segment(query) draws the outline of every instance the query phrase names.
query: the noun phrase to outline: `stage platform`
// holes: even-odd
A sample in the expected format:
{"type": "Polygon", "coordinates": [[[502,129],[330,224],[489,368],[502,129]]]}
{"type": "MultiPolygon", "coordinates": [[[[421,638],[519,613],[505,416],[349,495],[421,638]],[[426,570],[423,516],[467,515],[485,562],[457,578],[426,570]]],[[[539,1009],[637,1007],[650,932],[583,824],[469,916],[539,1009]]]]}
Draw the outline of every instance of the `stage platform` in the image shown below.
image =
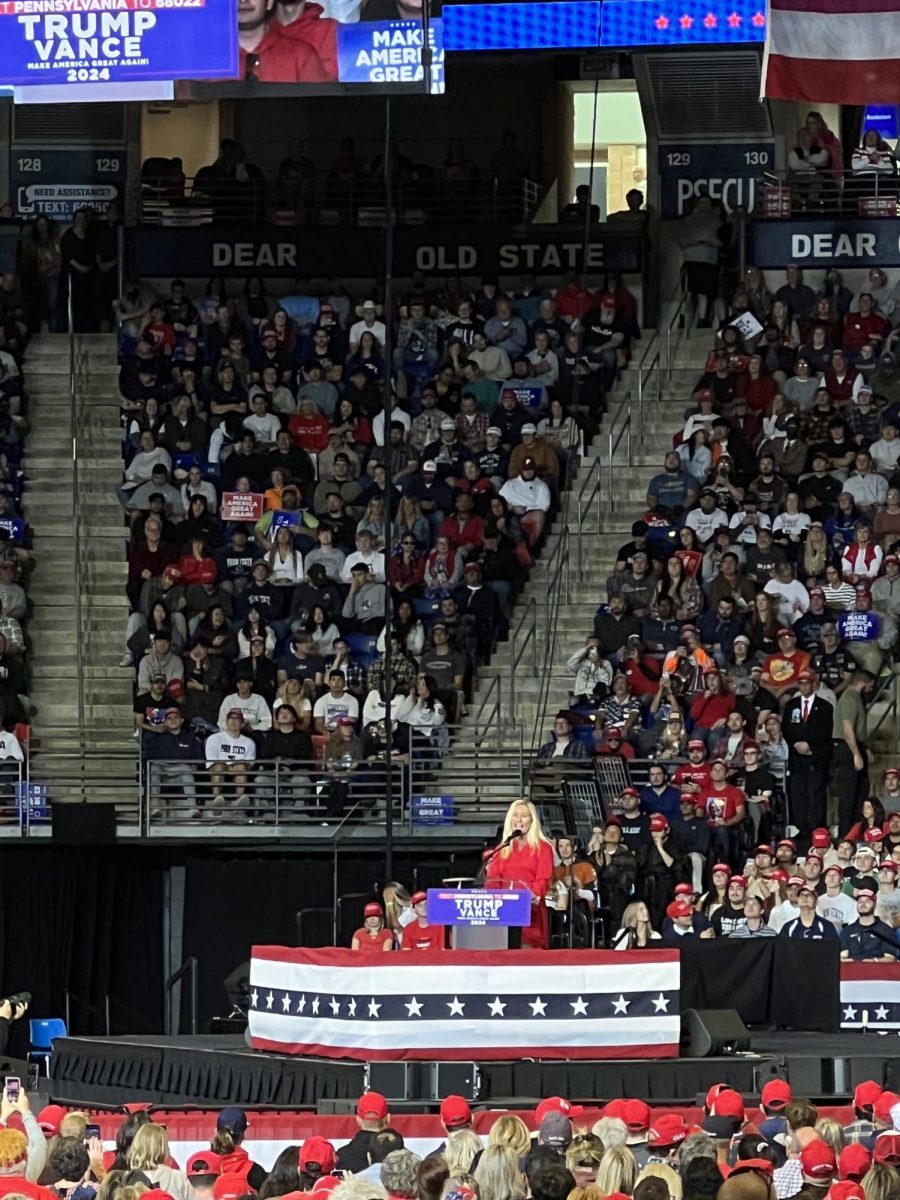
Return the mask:
{"type": "MultiPolygon", "coordinates": [[[[51,1067],[51,1088],[54,1099],[85,1104],[147,1101],[168,1105],[195,1104],[304,1108],[324,1114],[350,1112],[365,1087],[365,1066],[361,1063],[251,1051],[242,1035],[136,1036],[70,1037],[55,1041],[51,1067]]],[[[654,1104],[692,1104],[714,1082],[723,1082],[748,1096],[757,1095],[768,1078],[778,1075],[790,1081],[796,1093],[815,1099],[845,1098],[859,1081],[873,1078],[892,1090],[900,1090],[900,1036],[850,1032],[831,1034],[791,1032],[753,1034],[751,1052],[727,1057],[550,1062],[492,1061],[477,1063],[480,1085],[474,1105],[524,1107],[549,1095],[564,1095],[575,1101],[602,1102],[620,1096],[639,1096],[654,1104]]],[[[411,1100],[391,1095],[392,1111],[427,1112],[437,1107],[416,1084],[426,1081],[428,1063],[410,1064],[411,1100]]]]}

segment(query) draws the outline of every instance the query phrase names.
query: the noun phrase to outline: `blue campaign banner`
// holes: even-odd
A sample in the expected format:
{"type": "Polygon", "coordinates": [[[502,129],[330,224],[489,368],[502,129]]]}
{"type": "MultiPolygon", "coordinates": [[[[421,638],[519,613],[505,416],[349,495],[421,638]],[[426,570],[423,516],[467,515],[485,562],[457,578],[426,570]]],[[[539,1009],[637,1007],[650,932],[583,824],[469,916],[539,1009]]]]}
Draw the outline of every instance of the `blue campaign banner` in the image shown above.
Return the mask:
{"type": "Polygon", "coordinates": [[[761,177],[764,172],[773,168],[775,160],[774,144],[770,142],[719,143],[666,143],[659,146],[660,213],[663,218],[677,218],[690,211],[696,195],[702,190],[721,202],[728,213],[741,206],[751,213],[755,206],[761,177]]]}
{"type": "Polygon", "coordinates": [[[232,78],[238,74],[238,50],[235,0],[64,0],[0,0],[0,44],[3,48],[3,83],[16,85],[93,83],[185,79],[232,78]]]}
{"type": "Polygon", "coordinates": [[[526,890],[484,889],[427,889],[427,918],[429,924],[457,926],[529,926],[531,919],[532,895],[526,890]]]}
{"type": "Polygon", "coordinates": [[[877,614],[870,612],[857,612],[853,611],[840,614],[837,623],[839,636],[845,641],[876,641],[880,630],[880,624],[877,614]]]}
{"type": "Polygon", "coordinates": [[[273,515],[271,526],[272,531],[282,527],[293,528],[299,528],[301,524],[301,516],[299,512],[283,510],[277,510],[273,515]]]}
{"type": "Polygon", "coordinates": [[[454,798],[450,795],[427,796],[423,795],[412,795],[411,802],[412,822],[414,826],[452,825],[455,820],[455,807],[454,798]]]}
{"type": "Polygon", "coordinates": [[[518,404],[527,408],[540,408],[543,399],[546,394],[542,387],[522,386],[513,386],[505,385],[502,390],[505,392],[512,392],[515,396],[518,404]]]}
{"type": "MultiPolygon", "coordinates": [[[[422,52],[424,40],[421,22],[416,20],[397,21],[365,22],[338,26],[338,76],[341,83],[364,84],[414,84],[423,79],[422,52]]],[[[430,93],[439,95],[445,91],[444,72],[444,51],[441,19],[435,19],[429,25],[429,41],[432,57],[430,93]]]]}
{"type": "Polygon", "coordinates": [[[562,3],[555,0],[546,2],[514,3],[479,3],[443,6],[444,46],[447,51],[501,51],[531,49],[597,48],[600,34],[601,6],[599,0],[572,0],[562,3]]]}
{"type": "Polygon", "coordinates": [[[24,520],[17,518],[10,518],[4,517],[0,519],[0,530],[7,531],[14,542],[20,542],[24,539],[25,525],[24,520]]]}
{"type": "Polygon", "coordinates": [[[838,217],[830,220],[800,221],[758,221],[753,224],[751,235],[752,246],[751,261],[761,268],[783,268],[789,263],[811,268],[888,267],[900,266],[900,218],[861,219],[838,217]]]}
{"type": "Polygon", "coordinates": [[[766,0],[603,0],[601,18],[601,47],[720,45],[765,41],[766,0]]]}

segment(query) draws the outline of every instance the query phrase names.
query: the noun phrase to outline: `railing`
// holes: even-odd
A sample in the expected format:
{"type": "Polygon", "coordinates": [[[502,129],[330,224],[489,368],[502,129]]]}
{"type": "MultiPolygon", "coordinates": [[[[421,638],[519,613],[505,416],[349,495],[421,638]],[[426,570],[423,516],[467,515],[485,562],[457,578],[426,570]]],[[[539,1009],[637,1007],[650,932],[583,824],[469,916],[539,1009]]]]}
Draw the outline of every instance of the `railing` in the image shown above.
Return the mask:
{"type": "Polygon", "coordinates": [[[876,704],[884,704],[874,723],[867,727],[867,737],[872,739],[887,719],[891,719],[891,742],[893,747],[897,745],[900,727],[900,676],[893,673],[877,680],[875,689],[867,707],[869,714],[873,711],[876,704]]]}
{"type": "Polygon", "coordinates": [[[67,300],[69,352],[69,414],[73,472],[72,479],[73,547],[75,568],[73,579],[76,626],[76,676],[79,743],[83,751],[85,745],[85,724],[86,704],[84,646],[85,638],[81,635],[84,629],[82,597],[83,593],[83,572],[81,538],[77,393],[77,361],[73,281],[70,273],[68,280],[67,300]]]}
{"type": "Polygon", "coordinates": [[[241,780],[241,796],[227,775],[223,790],[225,801],[216,800],[217,790],[203,760],[151,760],[145,763],[140,828],[147,837],[218,838],[229,836],[294,836],[329,841],[346,822],[348,836],[358,840],[380,835],[385,823],[387,795],[391,796],[395,821],[413,832],[428,825],[413,821],[412,797],[433,794],[437,777],[454,798],[456,824],[461,827],[496,824],[499,801],[490,801],[491,792],[523,776],[521,734],[509,735],[519,746],[501,750],[498,733],[496,747],[486,747],[487,733],[473,739],[470,727],[446,726],[440,732],[439,745],[416,733],[409,761],[394,760],[389,789],[381,761],[359,762],[351,769],[328,769],[321,760],[259,760],[247,764],[246,780],[241,780]]]}
{"type": "MultiPolygon", "coordinates": [[[[40,755],[30,770],[29,784],[46,786],[49,803],[80,803],[103,804],[114,807],[117,827],[139,833],[141,814],[141,792],[139,772],[133,749],[121,751],[86,749],[81,752],[56,752],[40,755]]],[[[39,833],[41,825],[49,831],[49,823],[32,821],[31,835],[39,833]]],[[[41,726],[42,732],[47,732],[52,726],[41,726]]],[[[72,733],[71,726],[66,726],[64,731],[72,733]]]]}
{"type": "Polygon", "coordinates": [[[631,394],[629,390],[622,399],[610,423],[608,440],[607,476],[606,480],[607,492],[607,512],[613,512],[615,508],[615,478],[616,456],[623,438],[626,438],[625,461],[623,465],[630,466],[632,462],[632,415],[630,410],[631,394]]]}
{"type": "MultiPolygon", "coordinates": [[[[320,172],[306,182],[274,187],[261,180],[249,180],[245,183],[209,172],[193,177],[141,177],[137,208],[140,222],[187,227],[228,222],[247,224],[352,224],[375,227],[385,223],[385,184],[383,178],[361,175],[355,178],[334,178],[320,172]]],[[[537,182],[523,178],[511,180],[492,178],[458,181],[431,178],[425,179],[398,179],[392,187],[393,203],[398,225],[415,225],[444,220],[507,223],[530,220],[537,208],[542,190],[537,182]]]]}
{"type": "Polygon", "coordinates": [[[530,596],[527,600],[523,611],[509,637],[510,655],[509,680],[510,710],[514,723],[516,719],[516,675],[528,649],[531,649],[530,669],[532,679],[537,671],[537,656],[538,618],[536,597],[530,596]]]}
{"type": "MultiPolygon", "coordinates": [[[[556,651],[557,631],[559,612],[562,603],[568,600],[570,593],[569,586],[570,536],[567,524],[563,524],[553,551],[546,561],[545,574],[547,585],[543,632],[543,653],[538,676],[541,686],[538,704],[536,708],[530,741],[532,752],[536,749],[544,724],[552,680],[552,665],[556,651]]],[[[564,509],[564,519],[568,516],[568,496],[564,509]]]]}
{"type": "Polygon", "coordinates": [[[474,741],[476,748],[481,748],[489,733],[493,732],[498,751],[500,747],[500,736],[503,713],[502,706],[502,676],[497,673],[492,676],[481,678],[486,685],[478,707],[473,716],[475,728],[474,741]]]}
{"type": "MultiPolygon", "coordinates": [[[[27,785],[28,776],[27,757],[25,762],[20,762],[12,758],[0,760],[0,839],[4,836],[21,837],[28,836],[32,824],[36,825],[48,819],[44,805],[33,806],[27,785]]],[[[27,754],[27,746],[22,749],[27,754]]]]}
{"type": "Polygon", "coordinates": [[[603,482],[602,459],[600,455],[592,460],[576,497],[577,526],[575,531],[576,543],[576,574],[580,582],[584,578],[583,539],[588,535],[600,535],[602,506],[600,502],[601,490],[603,482]],[[591,514],[596,517],[596,528],[588,528],[591,514]]]}
{"type": "Polygon", "coordinates": [[[197,958],[191,956],[165,981],[165,1034],[170,1035],[180,1032],[180,1015],[174,1012],[175,1003],[180,1004],[180,993],[176,998],[174,991],[186,974],[190,976],[189,1006],[190,1020],[189,1034],[197,1035],[199,1026],[199,966],[197,958]]]}
{"type": "Polygon", "coordinates": [[[898,189],[900,185],[895,163],[892,170],[873,170],[863,173],[846,171],[835,177],[827,166],[809,174],[789,171],[765,172],[758,181],[757,198],[753,215],[757,219],[788,219],[801,215],[803,220],[833,217],[837,215],[870,218],[896,218],[898,214],[898,189]]]}
{"type": "Polygon", "coordinates": [[[682,342],[690,339],[696,317],[696,307],[694,299],[688,289],[684,287],[674,311],[666,326],[665,348],[665,364],[666,382],[671,383],[675,358],[682,342]]]}
{"type": "Polygon", "coordinates": [[[637,426],[636,435],[639,446],[644,444],[644,416],[645,402],[649,399],[655,378],[655,402],[659,404],[661,397],[661,368],[662,361],[660,336],[658,332],[653,335],[646,348],[638,366],[637,379],[637,426]]]}

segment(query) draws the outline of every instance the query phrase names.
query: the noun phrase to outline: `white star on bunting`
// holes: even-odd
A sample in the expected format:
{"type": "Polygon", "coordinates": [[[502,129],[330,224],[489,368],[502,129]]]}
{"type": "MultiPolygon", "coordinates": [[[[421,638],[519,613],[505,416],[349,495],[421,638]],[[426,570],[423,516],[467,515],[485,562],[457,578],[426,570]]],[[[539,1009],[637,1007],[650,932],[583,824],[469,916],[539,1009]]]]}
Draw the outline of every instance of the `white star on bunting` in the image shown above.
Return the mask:
{"type": "Polygon", "coordinates": [[[258,1003],[258,992],[254,989],[250,996],[251,1002],[252,1007],[256,1008],[258,1003]]]}
{"type": "Polygon", "coordinates": [[[447,1003],[451,1016],[456,1015],[463,1016],[465,1004],[459,1000],[457,996],[454,996],[452,1001],[448,1002],[447,1003]]]}
{"type": "Polygon", "coordinates": [[[670,1001],[670,998],[665,997],[661,992],[658,997],[653,1000],[654,1007],[656,1013],[667,1012],[670,1001]]]}
{"type": "Polygon", "coordinates": [[[422,1003],[417,1001],[416,997],[412,997],[410,1002],[405,1003],[405,1007],[407,1007],[409,1017],[416,1016],[421,1016],[422,1003]]]}
{"type": "Polygon", "coordinates": [[[266,1003],[267,1009],[271,1010],[273,1006],[274,1002],[274,994],[271,990],[266,997],[266,1003]]]}
{"type": "Polygon", "coordinates": [[[284,1013],[289,1013],[291,1006],[291,999],[290,994],[286,992],[282,999],[282,1005],[284,1013]]]}
{"type": "Polygon", "coordinates": [[[538,995],[533,1002],[528,1002],[534,1016],[544,1016],[547,1005],[538,995]]]}
{"type": "Polygon", "coordinates": [[[847,1006],[844,1010],[844,1020],[847,1021],[856,1019],[856,1009],[851,1006],[847,1006]]]}
{"type": "Polygon", "coordinates": [[[304,993],[298,1001],[297,1006],[297,1013],[303,1013],[306,1005],[306,998],[304,993]]]}
{"type": "Polygon", "coordinates": [[[356,1015],[356,1011],[357,1003],[355,998],[350,1000],[348,1007],[348,1012],[351,1017],[353,1017],[356,1015]]]}
{"type": "Polygon", "coordinates": [[[505,1011],[506,1003],[500,1000],[498,995],[489,1005],[490,1012],[492,1016],[503,1016],[505,1011]]]}
{"type": "Polygon", "coordinates": [[[875,1020],[879,1021],[883,1021],[887,1019],[888,1011],[885,1006],[879,1006],[875,1011],[875,1020]]]}
{"type": "Polygon", "coordinates": [[[320,1000],[317,995],[313,1000],[312,1005],[312,1009],[313,1015],[318,1015],[319,1011],[320,1000]]]}
{"type": "Polygon", "coordinates": [[[337,997],[332,996],[329,1005],[332,1011],[333,1015],[338,1015],[340,1008],[340,1002],[335,998],[337,997]]]}
{"type": "Polygon", "coordinates": [[[613,1004],[614,1012],[618,1014],[623,1014],[627,1015],[627,1008],[631,1002],[625,999],[623,994],[620,994],[618,1000],[614,1001],[613,1004]]]}
{"type": "Polygon", "coordinates": [[[368,1016],[371,1017],[378,1018],[380,1014],[380,1010],[381,1004],[377,1003],[373,997],[369,1002],[368,1007],[368,1016]]]}
{"type": "Polygon", "coordinates": [[[587,1015],[588,1003],[579,995],[575,1001],[569,1003],[573,1010],[573,1015],[587,1015]]]}

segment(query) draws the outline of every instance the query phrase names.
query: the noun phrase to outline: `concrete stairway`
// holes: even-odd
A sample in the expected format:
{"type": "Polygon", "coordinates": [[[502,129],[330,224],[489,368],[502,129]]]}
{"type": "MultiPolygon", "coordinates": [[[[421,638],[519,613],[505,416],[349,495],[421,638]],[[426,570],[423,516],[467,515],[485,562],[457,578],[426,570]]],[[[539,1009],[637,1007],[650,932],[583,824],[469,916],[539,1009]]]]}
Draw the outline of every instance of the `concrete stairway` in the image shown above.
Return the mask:
{"type": "MultiPolygon", "coordinates": [[[[58,334],[37,337],[30,348],[28,371],[30,436],[27,445],[24,513],[34,532],[35,566],[28,589],[34,608],[28,629],[31,645],[31,699],[35,710],[31,776],[37,782],[48,782],[53,801],[93,799],[94,795],[73,779],[87,774],[81,763],[82,752],[107,754],[115,749],[127,749],[131,720],[131,675],[118,669],[127,612],[124,590],[125,573],[123,517],[113,489],[121,468],[114,338],[100,334],[76,338],[76,428],[78,463],[79,533],[82,575],[80,625],[77,592],[73,450],[70,423],[68,335],[58,334]],[[84,688],[82,697],[78,676],[79,642],[84,661],[84,688]]],[[[114,786],[118,774],[104,771],[101,784],[114,786]]],[[[130,763],[121,780],[133,783],[134,773],[130,763]]]]}
{"type": "MultiPolygon", "coordinates": [[[[551,659],[547,720],[560,708],[566,707],[574,676],[565,666],[567,657],[583,645],[592,628],[595,609],[606,596],[605,583],[618,548],[630,538],[630,527],[645,511],[646,485],[657,471],[690,402],[690,392],[703,369],[709,338],[701,334],[683,343],[676,356],[670,380],[658,405],[654,396],[645,407],[643,444],[633,442],[631,467],[627,465],[624,439],[616,456],[620,461],[610,482],[606,466],[610,425],[624,394],[631,392],[630,410],[637,416],[637,368],[624,371],[610,400],[603,430],[588,449],[573,484],[568,517],[570,536],[567,560],[569,588],[558,609],[554,652],[551,659]],[[582,535],[580,577],[577,563],[578,512],[575,500],[599,457],[602,463],[600,492],[584,525],[589,532],[582,535]],[[614,508],[609,509],[610,486],[614,489],[614,508]]],[[[528,619],[519,634],[500,644],[489,666],[480,670],[466,724],[473,735],[461,737],[448,756],[448,766],[457,772],[466,761],[474,762],[471,745],[478,732],[478,712],[489,713],[497,693],[496,675],[500,675],[502,721],[499,737],[491,732],[484,749],[499,745],[513,766],[521,743],[528,759],[546,674],[541,671],[545,650],[544,633],[549,570],[555,575],[561,563],[550,563],[564,523],[559,515],[548,537],[540,558],[511,615],[510,628],[515,631],[532,597],[537,608],[536,668],[530,645],[521,656],[528,619]],[[514,686],[514,704],[510,705],[511,678],[514,686]]],[[[548,736],[547,729],[536,730],[538,744],[548,736]]],[[[502,788],[492,787],[498,799],[502,788]]]]}

